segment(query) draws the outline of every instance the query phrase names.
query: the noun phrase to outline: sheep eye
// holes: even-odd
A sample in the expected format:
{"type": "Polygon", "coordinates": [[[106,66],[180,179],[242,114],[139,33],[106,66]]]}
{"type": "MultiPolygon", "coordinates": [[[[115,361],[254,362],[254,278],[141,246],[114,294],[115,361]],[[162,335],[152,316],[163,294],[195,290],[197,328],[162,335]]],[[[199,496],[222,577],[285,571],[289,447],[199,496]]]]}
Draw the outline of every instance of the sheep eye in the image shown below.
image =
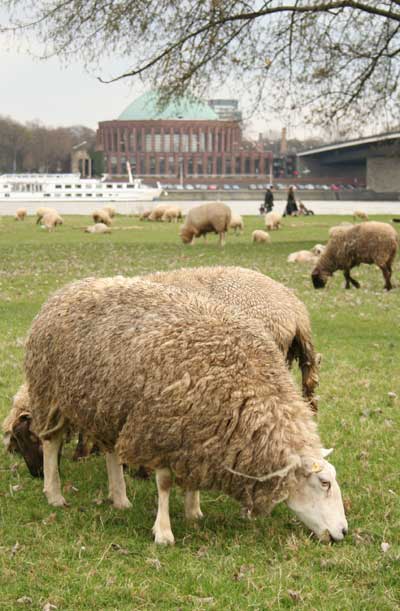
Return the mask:
{"type": "Polygon", "coordinates": [[[330,490],[331,486],[331,483],[327,480],[320,480],[322,487],[327,488],[325,489],[330,490]]]}

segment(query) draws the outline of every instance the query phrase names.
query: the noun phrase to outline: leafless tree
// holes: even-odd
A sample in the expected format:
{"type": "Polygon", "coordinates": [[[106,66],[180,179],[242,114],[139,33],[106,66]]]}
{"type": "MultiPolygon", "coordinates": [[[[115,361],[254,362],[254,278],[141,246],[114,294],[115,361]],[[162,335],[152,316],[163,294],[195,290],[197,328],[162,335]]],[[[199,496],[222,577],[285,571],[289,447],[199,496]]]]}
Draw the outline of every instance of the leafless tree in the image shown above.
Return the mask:
{"type": "Polygon", "coordinates": [[[82,0],[6,0],[11,22],[3,25],[3,31],[24,32],[36,31],[43,43],[43,57],[56,55],[68,58],[73,54],[81,56],[91,67],[107,55],[126,58],[127,70],[107,80],[139,77],[159,89],[162,103],[183,93],[203,94],[209,83],[239,82],[245,91],[250,91],[255,105],[259,103],[294,114],[301,108],[309,120],[319,123],[341,121],[348,116],[352,123],[384,118],[388,121],[399,112],[400,0],[82,0]]]}

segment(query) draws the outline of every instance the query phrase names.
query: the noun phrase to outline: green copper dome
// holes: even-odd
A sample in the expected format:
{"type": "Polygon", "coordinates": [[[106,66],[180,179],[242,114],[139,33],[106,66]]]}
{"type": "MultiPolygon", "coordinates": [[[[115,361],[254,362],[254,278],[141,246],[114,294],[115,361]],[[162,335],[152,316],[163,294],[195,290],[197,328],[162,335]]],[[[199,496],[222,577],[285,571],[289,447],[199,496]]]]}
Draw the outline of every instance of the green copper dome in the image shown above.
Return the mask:
{"type": "Polygon", "coordinates": [[[205,102],[198,100],[192,100],[184,98],[172,101],[162,110],[158,109],[158,98],[156,92],[147,92],[138,98],[133,102],[119,115],[118,120],[177,120],[181,119],[192,120],[220,120],[215,111],[205,102]]]}

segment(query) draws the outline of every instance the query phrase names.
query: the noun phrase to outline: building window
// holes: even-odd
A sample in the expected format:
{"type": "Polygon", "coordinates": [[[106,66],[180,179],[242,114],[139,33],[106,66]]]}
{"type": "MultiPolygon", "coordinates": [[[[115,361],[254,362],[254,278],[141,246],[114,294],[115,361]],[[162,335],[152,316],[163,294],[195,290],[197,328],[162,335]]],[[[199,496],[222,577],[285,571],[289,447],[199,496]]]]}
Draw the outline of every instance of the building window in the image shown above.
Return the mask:
{"type": "Polygon", "coordinates": [[[150,173],[151,175],[155,175],[156,171],[156,167],[155,156],[151,155],[150,158],[150,173]]]}
{"type": "Polygon", "coordinates": [[[154,133],[154,152],[161,152],[162,150],[162,139],[161,132],[160,128],[155,128],[154,133]]]}
{"type": "Polygon", "coordinates": [[[191,152],[197,152],[198,150],[198,136],[197,132],[194,132],[194,130],[191,136],[191,152]]]}
{"type": "Polygon", "coordinates": [[[216,170],[216,174],[219,176],[222,175],[222,158],[223,157],[219,156],[217,158],[216,170]]]}
{"type": "Polygon", "coordinates": [[[248,175],[250,174],[250,158],[246,156],[245,161],[244,173],[248,175]]]}
{"type": "Polygon", "coordinates": [[[160,157],[159,160],[159,174],[161,175],[165,175],[165,168],[166,164],[165,163],[165,159],[164,157],[160,157]]]}
{"type": "Polygon", "coordinates": [[[189,157],[187,161],[187,171],[188,175],[192,176],[194,172],[193,171],[193,157],[189,157]]]}
{"type": "Polygon", "coordinates": [[[119,130],[115,129],[113,131],[113,151],[117,151],[118,149],[118,131],[119,130]]]}
{"type": "Polygon", "coordinates": [[[199,175],[203,175],[203,161],[201,157],[197,159],[197,174],[199,175]]]}
{"type": "Polygon", "coordinates": [[[199,151],[202,152],[206,152],[206,134],[200,128],[199,133],[199,151]]]}
{"type": "Polygon", "coordinates": [[[178,129],[176,129],[174,130],[173,143],[173,151],[175,152],[179,152],[180,137],[180,133],[178,129]]]}
{"type": "Polygon", "coordinates": [[[126,136],[124,131],[121,130],[120,143],[120,150],[121,152],[125,152],[126,150],[125,136],[126,136]]]}
{"type": "Polygon", "coordinates": [[[167,134],[164,134],[164,151],[166,152],[170,152],[171,148],[171,137],[169,133],[165,133],[167,134]]]}
{"type": "Polygon", "coordinates": [[[241,173],[241,159],[240,157],[236,157],[235,160],[235,173],[236,175],[240,175],[241,173]]]}
{"type": "Polygon", "coordinates": [[[228,175],[232,175],[232,161],[230,157],[227,157],[225,160],[225,174],[228,175]]]}
{"type": "Polygon", "coordinates": [[[129,132],[129,141],[128,147],[130,151],[134,151],[134,134],[135,130],[134,129],[129,132]]]}
{"type": "Polygon", "coordinates": [[[207,159],[207,171],[206,173],[211,176],[213,173],[213,157],[209,156],[207,159]]]}
{"type": "Polygon", "coordinates": [[[173,156],[169,156],[168,159],[168,174],[172,176],[175,175],[175,167],[174,158],[173,156]]]}
{"type": "Polygon", "coordinates": [[[147,152],[151,152],[152,150],[152,141],[151,130],[150,128],[146,128],[145,131],[145,151],[147,152]]]}
{"type": "Polygon", "coordinates": [[[135,156],[131,156],[130,159],[130,163],[132,175],[135,175],[136,173],[136,158],[135,156]]]}
{"type": "Polygon", "coordinates": [[[126,157],[121,157],[121,174],[127,174],[127,168],[126,161],[126,157]]]}
{"type": "Polygon", "coordinates": [[[255,159],[254,162],[254,172],[257,176],[260,172],[260,159],[255,159]]]}
{"type": "Polygon", "coordinates": [[[145,159],[143,155],[140,159],[140,174],[143,175],[145,174],[145,159]]]}
{"type": "Polygon", "coordinates": [[[137,135],[137,151],[142,151],[142,145],[143,147],[142,140],[142,132],[141,128],[138,128],[137,135]]]}

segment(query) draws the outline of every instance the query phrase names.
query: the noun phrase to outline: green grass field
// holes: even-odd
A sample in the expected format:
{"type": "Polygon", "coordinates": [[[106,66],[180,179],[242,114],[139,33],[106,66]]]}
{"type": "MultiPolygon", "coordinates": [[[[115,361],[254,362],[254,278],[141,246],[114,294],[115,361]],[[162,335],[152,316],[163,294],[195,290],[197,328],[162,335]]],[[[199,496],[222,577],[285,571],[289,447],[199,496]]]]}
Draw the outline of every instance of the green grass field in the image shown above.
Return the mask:
{"type": "MultiPolygon", "coordinates": [[[[283,504],[276,508],[269,518],[247,521],[241,518],[238,505],[227,497],[213,493],[202,494],[203,521],[195,527],[185,523],[181,491],[174,489],[171,505],[172,526],[176,540],[175,547],[161,548],[153,545],[151,530],[156,510],[155,481],[140,482],[127,477],[128,495],[133,502],[133,509],[122,513],[108,506],[105,464],[101,457],[90,458],[78,464],[71,462],[72,446],[65,448],[61,474],[69,509],[54,509],[46,504],[40,480],[31,478],[21,458],[0,452],[0,608],[9,610],[21,608],[76,611],[111,610],[185,610],[300,609],[394,611],[400,608],[400,287],[386,294],[380,270],[368,265],[353,271],[361,283],[361,289],[344,290],[343,275],[337,272],[325,290],[315,292],[310,281],[310,267],[286,263],[288,253],[326,241],[329,227],[348,218],[324,216],[286,220],[282,230],[272,233],[272,245],[251,245],[250,232],[263,224],[261,218],[247,217],[243,236],[230,235],[222,252],[214,236],[189,248],[180,244],[177,225],[142,223],[132,217],[117,217],[113,235],[90,235],[78,230],[90,221],[82,217],[65,217],[65,225],[50,235],[36,226],[32,218],[21,224],[9,218],[0,218],[0,419],[6,415],[12,398],[22,380],[23,341],[32,320],[49,293],[75,278],[121,274],[128,275],[187,266],[231,264],[254,268],[295,289],[310,310],[316,346],[323,356],[321,373],[319,427],[324,446],[336,448],[332,456],[345,501],[350,532],[343,544],[327,545],[316,541],[283,504]],[[381,549],[382,542],[390,545],[386,552],[381,549]],[[389,398],[388,392],[396,392],[397,398],[389,398]]],[[[393,282],[400,286],[400,258],[396,259],[393,282]]]]}

